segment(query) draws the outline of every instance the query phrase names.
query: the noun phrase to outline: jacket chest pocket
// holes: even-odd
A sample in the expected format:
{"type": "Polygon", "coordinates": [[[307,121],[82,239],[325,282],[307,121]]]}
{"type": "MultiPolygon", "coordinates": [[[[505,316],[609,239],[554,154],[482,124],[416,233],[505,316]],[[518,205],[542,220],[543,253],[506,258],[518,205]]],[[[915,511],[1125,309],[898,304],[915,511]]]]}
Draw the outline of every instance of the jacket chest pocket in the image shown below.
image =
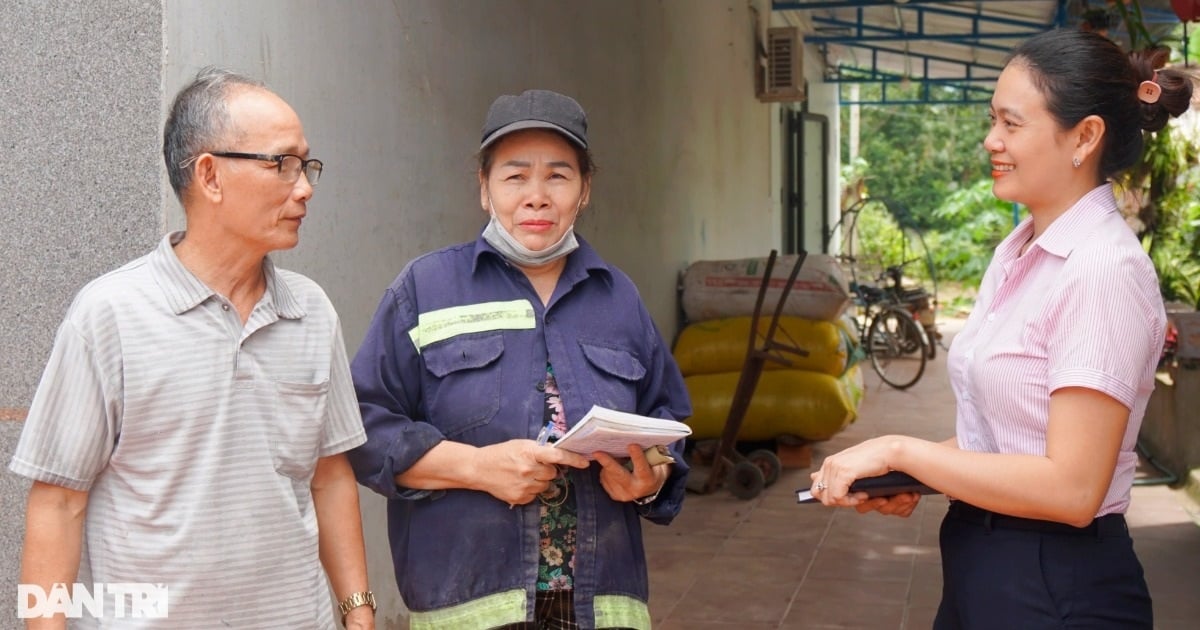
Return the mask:
{"type": "Polygon", "coordinates": [[[275,469],[278,473],[300,480],[310,479],[315,469],[331,382],[327,380],[319,383],[271,382],[265,385],[273,400],[273,409],[268,413],[267,434],[275,469]]]}
{"type": "Polygon", "coordinates": [[[428,390],[427,419],[448,438],[487,424],[499,410],[502,381],[501,358],[504,352],[504,338],[499,332],[485,335],[463,335],[426,347],[422,352],[425,368],[434,378],[428,390]]]}
{"type": "Polygon", "coordinates": [[[618,410],[637,411],[637,386],[646,374],[646,368],[634,354],[624,349],[602,345],[592,342],[580,340],[579,343],[586,359],[593,368],[592,372],[597,399],[589,402],[618,410]]]}

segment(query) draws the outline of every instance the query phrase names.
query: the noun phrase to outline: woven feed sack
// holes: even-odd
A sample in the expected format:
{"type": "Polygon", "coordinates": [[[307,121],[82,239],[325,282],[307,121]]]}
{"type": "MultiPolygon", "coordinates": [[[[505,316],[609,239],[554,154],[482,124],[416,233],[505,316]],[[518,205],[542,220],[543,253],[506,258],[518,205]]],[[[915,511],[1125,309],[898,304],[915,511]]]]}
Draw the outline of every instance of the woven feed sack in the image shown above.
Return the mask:
{"type": "Polygon", "coordinates": [[[847,334],[852,344],[856,346],[861,343],[859,327],[854,318],[854,314],[850,311],[846,311],[833,322],[847,334]]]}
{"type": "MultiPolygon", "coordinates": [[[[741,441],[771,440],[787,434],[814,441],[830,439],[856,418],[856,407],[849,398],[851,389],[838,378],[824,373],[800,370],[770,370],[762,373],[741,424],[737,439],[741,441]]],[[[703,374],[684,377],[692,401],[693,415],[684,421],[693,429],[693,439],[719,438],[723,431],[741,371],[712,374],[703,374]]]]}
{"type": "Polygon", "coordinates": [[[838,378],[839,383],[843,389],[843,391],[855,412],[855,420],[857,417],[857,412],[865,393],[861,364],[856,363],[849,368],[845,373],[838,378]]]}
{"type": "MultiPolygon", "coordinates": [[[[685,327],[677,339],[673,354],[684,376],[740,371],[746,359],[752,317],[732,317],[693,323],[685,327]]],[[[764,369],[791,369],[820,372],[836,376],[843,374],[848,366],[851,346],[849,336],[836,323],[781,315],[773,339],[778,343],[808,351],[807,357],[780,350],[774,354],[791,362],[791,366],[773,361],[766,361],[764,369]]],[[[759,348],[770,324],[770,318],[760,318],[755,344],[759,348]]]]}
{"type": "MultiPolygon", "coordinates": [[[[696,322],[727,317],[752,316],[767,261],[766,257],[733,260],[697,261],[688,266],[683,275],[681,303],[687,321],[696,322]]],[[[835,259],[825,254],[808,254],[795,280],[781,314],[816,320],[832,321],[838,317],[850,303],[850,292],[842,269],[835,259]]],[[[768,316],[773,313],[796,259],[795,255],[777,256],[761,312],[768,316]]]]}

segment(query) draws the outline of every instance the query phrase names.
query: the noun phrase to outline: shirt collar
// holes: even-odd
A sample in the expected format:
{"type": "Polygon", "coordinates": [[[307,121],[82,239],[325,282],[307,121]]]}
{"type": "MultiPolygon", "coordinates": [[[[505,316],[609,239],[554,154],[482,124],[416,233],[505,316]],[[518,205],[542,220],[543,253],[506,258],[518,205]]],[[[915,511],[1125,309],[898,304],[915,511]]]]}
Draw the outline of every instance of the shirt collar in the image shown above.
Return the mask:
{"type": "Polygon", "coordinates": [[[282,280],[270,257],[266,256],[263,261],[263,270],[266,281],[268,293],[279,317],[285,319],[300,319],[307,314],[287,283],[282,280]]]}
{"type": "MultiPolygon", "coordinates": [[[[174,246],[183,240],[186,231],[177,231],[166,235],[149,257],[150,268],[169,306],[176,315],[182,314],[201,304],[216,293],[206,285],[184,266],[175,253],[174,246]]],[[[301,319],[306,313],[287,284],[283,282],[269,257],[265,257],[262,266],[266,284],[266,291],[271,304],[280,318],[301,319]]]]}
{"type": "Polygon", "coordinates": [[[1009,261],[1014,260],[1020,256],[1020,251],[1026,242],[1032,237],[1033,229],[1031,217],[1025,217],[1013,230],[997,247],[995,257],[1000,261],[1009,261]]]}
{"type": "Polygon", "coordinates": [[[1117,211],[1112,185],[1107,183],[1093,189],[1077,201],[1073,206],[1051,223],[1037,241],[1035,245],[1056,256],[1064,258],[1068,257],[1076,245],[1091,234],[1095,226],[1107,215],[1117,211]]]}
{"type": "MultiPolygon", "coordinates": [[[[1111,184],[1103,184],[1084,195],[1073,206],[1052,222],[1046,230],[1029,248],[1037,247],[1057,257],[1065,258],[1069,256],[1077,243],[1091,233],[1093,227],[1106,215],[1117,211],[1116,204],[1111,184]]],[[[997,259],[1003,261],[1012,261],[1020,256],[1020,250],[1033,234],[1032,217],[1025,217],[1001,243],[996,250],[997,259]]]]}

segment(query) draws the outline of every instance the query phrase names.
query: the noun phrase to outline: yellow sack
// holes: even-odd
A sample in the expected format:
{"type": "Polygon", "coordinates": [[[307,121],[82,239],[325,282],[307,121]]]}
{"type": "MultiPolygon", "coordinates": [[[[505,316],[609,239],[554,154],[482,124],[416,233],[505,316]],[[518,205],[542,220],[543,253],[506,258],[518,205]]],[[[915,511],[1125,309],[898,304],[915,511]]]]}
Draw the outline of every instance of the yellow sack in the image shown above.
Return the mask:
{"type": "MultiPolygon", "coordinates": [[[[676,341],[673,354],[684,376],[741,371],[747,353],[752,317],[733,317],[692,323],[684,328],[676,341]]],[[[842,375],[848,367],[851,343],[848,334],[834,322],[807,319],[781,315],[774,338],[776,342],[807,350],[809,354],[805,357],[782,351],[778,355],[791,361],[792,365],[788,366],[768,360],[764,368],[771,370],[784,369],[820,372],[834,376],[842,375]]],[[[758,333],[765,336],[770,323],[770,317],[759,317],[758,333]]],[[[762,336],[756,338],[755,347],[761,347],[762,336]]]]}
{"type": "Polygon", "coordinates": [[[844,393],[854,409],[857,418],[857,410],[864,396],[864,391],[865,393],[861,364],[857,363],[845,371],[847,372],[838,378],[839,385],[843,388],[844,393]]]}
{"type": "MultiPolygon", "coordinates": [[[[854,375],[861,376],[857,371],[848,378],[842,379],[823,373],[798,370],[763,371],[741,424],[737,439],[741,441],[771,440],[784,435],[796,436],[809,440],[827,440],[843,429],[857,417],[857,404],[852,402],[854,375]]],[[[688,376],[684,379],[692,401],[693,415],[684,421],[692,427],[694,439],[710,439],[721,437],[729,413],[740,372],[688,376]]],[[[861,397],[861,379],[857,389],[861,397]]]]}
{"type": "Polygon", "coordinates": [[[850,343],[855,346],[859,345],[861,342],[859,328],[858,324],[853,313],[847,311],[840,316],[834,322],[849,338],[850,343]]]}

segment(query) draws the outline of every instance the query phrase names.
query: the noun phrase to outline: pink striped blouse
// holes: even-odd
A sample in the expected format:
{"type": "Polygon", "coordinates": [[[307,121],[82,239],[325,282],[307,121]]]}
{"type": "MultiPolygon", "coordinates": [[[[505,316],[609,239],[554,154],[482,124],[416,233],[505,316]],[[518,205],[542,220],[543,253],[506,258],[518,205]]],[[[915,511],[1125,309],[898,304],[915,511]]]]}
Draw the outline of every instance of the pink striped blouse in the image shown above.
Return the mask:
{"type": "Polygon", "coordinates": [[[1156,366],[1163,346],[1166,319],[1155,271],[1140,243],[1117,210],[1111,185],[1105,184],[1091,191],[1051,224],[1022,257],[1019,250],[1034,232],[1030,218],[1022,222],[997,248],[981,284],[975,308],[950,349],[948,361],[951,383],[958,402],[956,426],[958,446],[968,451],[1045,455],[1050,393],[1062,387],[1079,386],[1101,391],[1131,409],[1113,479],[1097,515],[1126,512],[1137,460],[1135,442],[1154,383],[1156,366]]]}

